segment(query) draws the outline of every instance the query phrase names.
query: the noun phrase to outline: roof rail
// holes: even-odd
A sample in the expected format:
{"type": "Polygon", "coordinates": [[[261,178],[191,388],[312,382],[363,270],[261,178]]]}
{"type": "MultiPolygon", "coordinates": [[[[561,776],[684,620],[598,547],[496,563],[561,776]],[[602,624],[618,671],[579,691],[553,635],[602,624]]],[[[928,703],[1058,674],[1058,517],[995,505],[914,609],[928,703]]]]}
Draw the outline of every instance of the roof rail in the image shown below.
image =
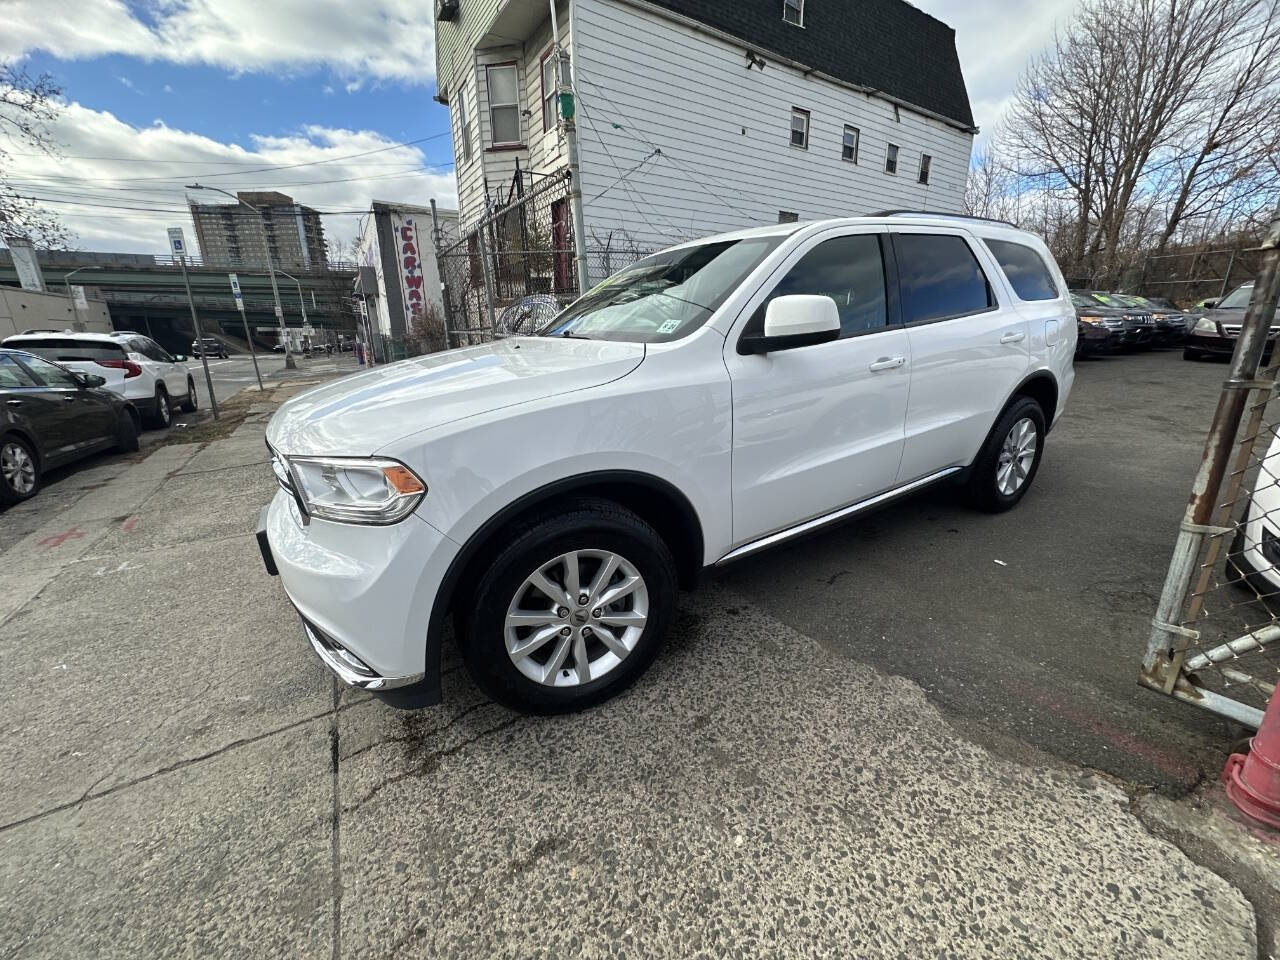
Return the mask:
{"type": "Polygon", "coordinates": [[[1014,224],[1005,220],[954,213],[931,211],[919,211],[903,209],[890,209],[869,214],[866,216],[877,217],[912,216],[968,220],[1002,225],[1020,229],[1014,224]]]}

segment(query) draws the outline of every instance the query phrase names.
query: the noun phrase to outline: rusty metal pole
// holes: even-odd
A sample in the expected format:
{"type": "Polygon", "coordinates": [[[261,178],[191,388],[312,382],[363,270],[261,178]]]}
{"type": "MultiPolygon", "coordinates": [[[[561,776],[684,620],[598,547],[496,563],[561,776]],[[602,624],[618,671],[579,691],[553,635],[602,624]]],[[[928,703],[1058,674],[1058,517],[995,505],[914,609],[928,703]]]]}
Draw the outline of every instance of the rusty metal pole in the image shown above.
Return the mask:
{"type": "Polygon", "coordinates": [[[1218,495],[1231,458],[1231,452],[1250,391],[1261,385],[1255,380],[1280,296],[1280,209],[1276,211],[1263,244],[1263,261],[1231,361],[1228,379],[1223,386],[1175,546],[1152,627],[1140,681],[1167,693],[1173,693],[1179,679],[1180,657],[1175,659],[1175,651],[1181,651],[1199,635],[1178,623],[1205,536],[1230,532],[1211,525],[1218,505],[1218,495]]]}

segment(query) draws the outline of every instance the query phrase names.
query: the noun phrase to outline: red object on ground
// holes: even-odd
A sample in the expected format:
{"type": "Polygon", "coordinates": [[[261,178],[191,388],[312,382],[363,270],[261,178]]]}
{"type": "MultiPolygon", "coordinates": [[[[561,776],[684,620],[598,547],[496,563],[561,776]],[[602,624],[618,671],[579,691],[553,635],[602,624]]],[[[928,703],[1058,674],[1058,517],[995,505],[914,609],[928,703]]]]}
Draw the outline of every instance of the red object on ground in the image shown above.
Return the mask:
{"type": "Polygon", "coordinates": [[[1254,820],[1276,829],[1280,829],[1280,697],[1273,695],[1270,700],[1260,728],[1251,741],[1251,750],[1247,755],[1231,754],[1222,772],[1227,796],[1240,811],[1254,820]]]}

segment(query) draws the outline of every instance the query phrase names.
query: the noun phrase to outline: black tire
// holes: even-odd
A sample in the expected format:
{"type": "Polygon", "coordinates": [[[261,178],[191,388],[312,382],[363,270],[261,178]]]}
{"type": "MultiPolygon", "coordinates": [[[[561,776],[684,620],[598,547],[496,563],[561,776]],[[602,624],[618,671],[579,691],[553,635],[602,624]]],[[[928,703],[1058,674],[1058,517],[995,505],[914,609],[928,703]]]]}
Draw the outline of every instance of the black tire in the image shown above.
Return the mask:
{"type": "Polygon", "coordinates": [[[181,404],[180,409],[186,413],[192,413],[197,411],[198,407],[198,396],[196,392],[193,379],[189,376],[187,384],[187,396],[181,404]]]}
{"type": "Polygon", "coordinates": [[[1205,359],[1205,354],[1202,352],[1188,347],[1184,347],[1183,354],[1183,359],[1189,361],[1200,361],[1205,359]]]}
{"type": "MultiPolygon", "coordinates": [[[[608,500],[576,498],[504,530],[498,542],[507,544],[496,554],[472,595],[460,606],[459,641],[464,661],[480,688],[496,701],[517,711],[539,714],[576,712],[607,700],[631,685],[651,664],[672,621],[678,587],[674,561],[666,544],[651,526],[634,513],[608,500]],[[551,686],[533,680],[515,667],[506,647],[506,616],[510,605],[522,591],[526,578],[560,556],[572,551],[608,551],[624,559],[640,576],[648,593],[648,616],[628,655],[601,676],[573,686],[551,686]]],[[[560,640],[558,635],[530,658],[530,666],[545,668],[560,640]]],[[[603,655],[604,644],[598,638],[587,640],[587,661],[593,660],[591,650],[603,655]]],[[[577,612],[593,615],[587,607],[574,606],[565,623],[574,623],[577,612]]],[[[573,653],[574,636],[564,663],[576,662],[573,653]]]]}
{"type": "Polygon", "coordinates": [[[965,487],[966,499],[975,507],[986,512],[996,513],[1011,509],[1021,500],[1033,482],[1043,455],[1046,426],[1045,413],[1036,401],[1028,397],[1018,397],[1011,402],[992,429],[972,466],[965,487]],[[1004,492],[997,481],[1003,447],[1013,428],[1025,420],[1030,420],[1035,432],[1035,449],[1033,458],[1024,478],[1012,493],[1004,492]]]}
{"type": "Polygon", "coordinates": [[[120,411],[117,433],[117,440],[116,449],[123,453],[130,453],[139,451],[139,426],[135,419],[135,415],[127,408],[120,411]]]}
{"type": "Polygon", "coordinates": [[[30,443],[15,434],[8,434],[0,438],[0,505],[11,506],[32,498],[40,491],[42,480],[42,475],[39,459],[30,443]],[[30,466],[27,482],[31,484],[29,489],[19,490],[17,484],[24,482],[15,477],[11,480],[4,468],[11,465],[5,462],[11,447],[15,448],[30,466]]]}
{"type": "Polygon", "coordinates": [[[172,411],[167,393],[163,385],[157,385],[155,396],[155,407],[150,419],[151,426],[160,429],[166,429],[170,426],[172,418],[172,411]]]}

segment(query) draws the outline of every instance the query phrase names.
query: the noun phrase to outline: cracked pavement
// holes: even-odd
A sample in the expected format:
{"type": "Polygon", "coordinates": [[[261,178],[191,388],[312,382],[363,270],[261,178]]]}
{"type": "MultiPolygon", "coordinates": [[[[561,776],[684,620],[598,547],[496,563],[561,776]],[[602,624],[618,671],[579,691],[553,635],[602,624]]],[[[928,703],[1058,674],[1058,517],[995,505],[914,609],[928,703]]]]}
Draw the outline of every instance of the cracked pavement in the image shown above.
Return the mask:
{"type": "MultiPolygon", "coordinates": [[[[525,719],[486,701],[447,651],[442,707],[406,713],[337,687],[309,651],[278,584],[264,573],[251,530],[256,510],[275,490],[262,448],[265,403],[225,438],[111,461],[61,479],[44,497],[0,516],[0,627],[9,683],[0,711],[0,957],[228,957],[834,956],[1258,957],[1257,920],[1246,890],[1181,852],[1184,835],[1203,831],[1151,802],[1138,809],[1122,782],[1027,747],[1008,751],[941,711],[917,683],[868,664],[838,631],[802,630],[772,609],[788,583],[769,594],[727,575],[682,598],[680,618],[657,664],[631,692],[581,716],[525,719]]],[[[848,555],[824,589],[857,593],[848,555]]],[[[1265,843],[1246,860],[1250,876],[1268,871],[1265,843]]],[[[1155,700],[1165,724],[1177,724],[1187,708],[1155,700]]]]}

